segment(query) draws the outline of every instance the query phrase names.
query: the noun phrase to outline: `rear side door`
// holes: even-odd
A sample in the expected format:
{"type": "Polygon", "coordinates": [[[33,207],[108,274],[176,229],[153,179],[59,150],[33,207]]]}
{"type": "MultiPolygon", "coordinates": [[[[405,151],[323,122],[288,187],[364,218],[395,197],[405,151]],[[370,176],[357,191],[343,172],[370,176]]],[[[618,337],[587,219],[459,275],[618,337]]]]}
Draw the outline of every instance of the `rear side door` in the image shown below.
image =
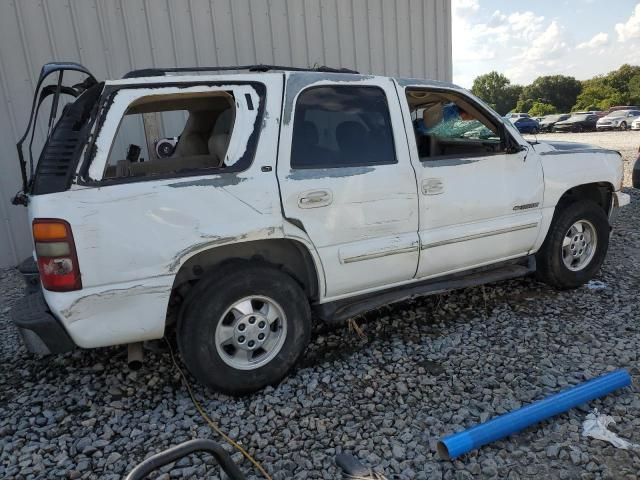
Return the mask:
{"type": "MultiPolygon", "coordinates": [[[[470,97],[451,89],[415,86],[398,88],[404,111],[407,131],[411,132],[419,122],[435,119],[428,129],[422,125],[409,138],[409,144],[417,174],[420,196],[420,228],[421,252],[417,278],[426,278],[461,271],[526,255],[534,246],[541,223],[541,208],[544,190],[542,169],[538,156],[523,149],[506,147],[504,135],[511,136],[503,128],[497,117],[470,97]],[[457,117],[448,123],[439,120],[433,112],[439,108],[458,110],[457,117]],[[426,110],[428,115],[418,114],[426,110]]],[[[515,137],[510,140],[517,145],[515,137]]]]}
{"type": "Polygon", "coordinates": [[[410,280],[414,277],[418,262],[418,200],[415,173],[410,161],[408,146],[397,95],[393,84],[387,79],[338,74],[321,76],[315,73],[291,73],[287,77],[278,163],[278,175],[285,218],[306,232],[320,256],[326,279],[326,298],[371,290],[410,280]]]}

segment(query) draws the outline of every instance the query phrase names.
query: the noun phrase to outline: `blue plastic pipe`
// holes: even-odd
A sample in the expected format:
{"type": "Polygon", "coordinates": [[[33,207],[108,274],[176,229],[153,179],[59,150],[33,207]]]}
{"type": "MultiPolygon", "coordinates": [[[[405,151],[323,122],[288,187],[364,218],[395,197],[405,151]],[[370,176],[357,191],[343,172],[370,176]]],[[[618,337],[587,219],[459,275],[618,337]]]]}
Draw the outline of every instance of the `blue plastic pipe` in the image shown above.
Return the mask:
{"type": "Polygon", "coordinates": [[[579,405],[608,394],[613,391],[631,385],[631,378],[626,370],[617,370],[528,405],[517,410],[500,416],[465,431],[447,436],[440,440],[437,447],[439,455],[446,460],[453,459],[472,450],[520,431],[533,424],[537,423],[564,412],[579,405]]]}

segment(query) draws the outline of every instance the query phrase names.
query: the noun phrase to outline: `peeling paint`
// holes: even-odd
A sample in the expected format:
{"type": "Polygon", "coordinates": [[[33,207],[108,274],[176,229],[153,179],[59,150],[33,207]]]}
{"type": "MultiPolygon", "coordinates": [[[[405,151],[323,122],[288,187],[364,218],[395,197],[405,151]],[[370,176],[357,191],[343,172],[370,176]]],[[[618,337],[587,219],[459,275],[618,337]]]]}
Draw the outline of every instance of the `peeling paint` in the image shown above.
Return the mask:
{"type": "Polygon", "coordinates": [[[367,75],[340,73],[314,72],[303,72],[299,73],[292,73],[288,75],[285,87],[284,112],[283,123],[286,125],[290,123],[292,118],[294,100],[298,93],[305,88],[316,84],[320,85],[324,82],[340,83],[345,82],[357,84],[359,82],[375,78],[373,75],[367,75]]]}
{"type": "Polygon", "coordinates": [[[234,236],[220,236],[212,234],[202,234],[201,238],[206,240],[189,246],[180,251],[173,257],[168,266],[169,273],[174,273],[183,263],[187,259],[194,253],[198,253],[201,251],[228,244],[239,243],[248,240],[258,240],[268,238],[274,236],[278,231],[282,231],[282,227],[276,227],[272,226],[259,230],[234,236]]]}
{"type": "Polygon", "coordinates": [[[421,160],[422,166],[426,168],[433,168],[442,167],[457,166],[476,163],[480,161],[479,159],[443,159],[439,160],[436,159],[432,160],[421,160]]]}
{"type": "Polygon", "coordinates": [[[299,169],[291,170],[289,175],[285,178],[292,180],[314,180],[329,178],[342,178],[366,174],[376,170],[372,167],[346,167],[344,168],[307,169],[299,169]]]}
{"type": "Polygon", "coordinates": [[[235,174],[227,174],[214,178],[203,178],[195,180],[186,181],[168,184],[168,186],[173,188],[196,187],[225,187],[237,185],[242,182],[247,180],[247,177],[240,177],[235,174]]]}
{"type": "Polygon", "coordinates": [[[564,149],[547,151],[538,153],[542,156],[553,155],[580,154],[614,154],[619,155],[618,151],[600,148],[596,147],[597,148],[590,148],[564,149]]]}
{"type": "Polygon", "coordinates": [[[463,90],[461,87],[452,83],[448,82],[434,80],[411,78],[397,78],[395,79],[399,86],[403,87],[418,86],[427,86],[453,89],[461,91],[463,90]]]}
{"type": "Polygon", "coordinates": [[[114,300],[123,301],[130,297],[137,297],[143,295],[157,295],[161,296],[169,294],[170,288],[156,286],[150,287],[142,285],[137,285],[127,288],[106,290],[102,292],[88,295],[77,299],[67,308],[60,311],[61,315],[70,322],[73,322],[89,318],[97,312],[104,308],[111,309],[114,300]]]}

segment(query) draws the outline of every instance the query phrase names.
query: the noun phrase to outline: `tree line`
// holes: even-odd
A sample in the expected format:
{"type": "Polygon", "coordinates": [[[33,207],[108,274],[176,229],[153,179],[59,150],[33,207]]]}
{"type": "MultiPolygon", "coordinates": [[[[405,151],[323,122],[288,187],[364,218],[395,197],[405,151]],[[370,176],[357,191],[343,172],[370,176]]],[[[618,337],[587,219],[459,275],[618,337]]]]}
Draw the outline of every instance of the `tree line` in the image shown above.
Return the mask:
{"type": "Polygon", "coordinates": [[[471,91],[493,107],[502,116],[512,111],[526,112],[533,116],[580,111],[601,111],[617,105],[640,105],[640,66],[625,64],[618,69],[603,75],[599,75],[587,80],[580,81],[571,76],[560,75],[540,76],[529,85],[525,86],[514,84],[504,75],[495,71],[475,77],[471,91]]]}

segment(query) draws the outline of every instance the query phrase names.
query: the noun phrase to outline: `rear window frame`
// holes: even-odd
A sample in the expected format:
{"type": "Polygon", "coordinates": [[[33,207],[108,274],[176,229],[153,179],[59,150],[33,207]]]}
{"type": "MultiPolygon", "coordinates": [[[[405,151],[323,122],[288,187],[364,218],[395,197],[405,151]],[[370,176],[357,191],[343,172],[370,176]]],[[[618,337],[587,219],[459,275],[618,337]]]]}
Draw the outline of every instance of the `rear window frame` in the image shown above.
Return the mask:
{"type": "Polygon", "coordinates": [[[300,90],[296,96],[292,114],[292,118],[291,141],[289,155],[289,166],[291,170],[310,170],[361,167],[374,167],[398,164],[398,150],[395,139],[395,132],[387,92],[380,85],[342,84],[331,83],[329,84],[313,85],[300,90]],[[338,89],[347,88],[357,88],[376,89],[382,93],[387,109],[387,117],[391,135],[391,139],[393,150],[393,161],[371,163],[373,162],[353,162],[341,164],[334,164],[328,163],[309,165],[293,165],[293,147],[297,123],[296,118],[298,111],[299,100],[302,95],[314,89],[322,89],[324,88],[334,88],[338,89]]]}
{"type": "MultiPolygon", "coordinates": [[[[78,174],[77,185],[98,187],[122,184],[164,180],[198,176],[231,174],[245,171],[253,165],[262,129],[261,127],[265,114],[267,95],[267,88],[264,83],[257,81],[220,81],[216,82],[163,82],[140,84],[138,83],[106,86],[99,101],[99,112],[95,121],[96,125],[96,130],[86,148],[78,174]],[[256,91],[260,100],[254,126],[244,153],[241,158],[229,167],[200,168],[154,175],[146,175],[110,178],[103,178],[95,180],[88,177],[89,168],[95,159],[96,151],[95,142],[99,136],[116,94],[121,90],[128,90],[173,87],[229,87],[245,85],[253,87],[256,91]]],[[[113,141],[119,130],[119,126],[114,136],[113,141]]]]}

